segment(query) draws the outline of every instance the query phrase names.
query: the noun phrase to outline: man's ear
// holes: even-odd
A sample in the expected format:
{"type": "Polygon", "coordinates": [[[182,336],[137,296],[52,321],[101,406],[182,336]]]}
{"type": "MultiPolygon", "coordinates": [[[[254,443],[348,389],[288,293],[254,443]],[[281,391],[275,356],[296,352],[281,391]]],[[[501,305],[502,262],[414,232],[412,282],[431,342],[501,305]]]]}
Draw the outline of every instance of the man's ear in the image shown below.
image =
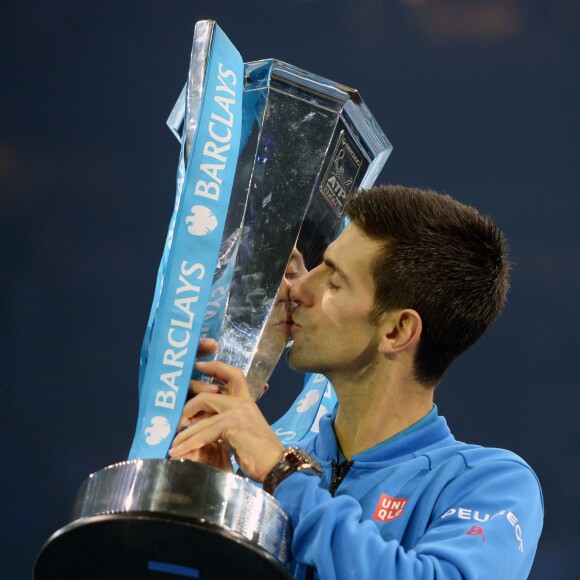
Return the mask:
{"type": "Polygon", "coordinates": [[[406,309],[402,310],[394,310],[383,314],[384,318],[380,323],[382,332],[379,348],[379,352],[386,354],[393,354],[405,350],[417,348],[422,332],[422,321],[418,312],[412,309],[406,309]]]}

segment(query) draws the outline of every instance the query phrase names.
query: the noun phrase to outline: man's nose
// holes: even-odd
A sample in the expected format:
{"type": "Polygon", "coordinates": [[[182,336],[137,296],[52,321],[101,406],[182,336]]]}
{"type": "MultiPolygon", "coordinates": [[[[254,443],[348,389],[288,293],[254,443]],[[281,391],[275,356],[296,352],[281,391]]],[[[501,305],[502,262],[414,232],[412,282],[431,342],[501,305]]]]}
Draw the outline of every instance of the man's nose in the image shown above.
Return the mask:
{"type": "Polygon", "coordinates": [[[316,268],[303,276],[292,281],[289,291],[289,298],[291,302],[297,305],[302,304],[308,305],[312,302],[311,293],[309,290],[313,274],[316,270],[316,268]]]}

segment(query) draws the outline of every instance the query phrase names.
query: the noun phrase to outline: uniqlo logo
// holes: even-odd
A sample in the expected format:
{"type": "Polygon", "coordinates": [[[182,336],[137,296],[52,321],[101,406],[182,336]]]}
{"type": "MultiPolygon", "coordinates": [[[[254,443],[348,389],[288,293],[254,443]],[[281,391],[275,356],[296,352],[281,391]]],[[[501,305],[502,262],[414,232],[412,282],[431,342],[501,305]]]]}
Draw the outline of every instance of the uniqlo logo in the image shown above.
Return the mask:
{"type": "Polygon", "coordinates": [[[373,518],[374,520],[383,521],[390,521],[400,517],[403,513],[404,508],[409,498],[394,498],[384,493],[382,493],[374,513],[373,518]]]}

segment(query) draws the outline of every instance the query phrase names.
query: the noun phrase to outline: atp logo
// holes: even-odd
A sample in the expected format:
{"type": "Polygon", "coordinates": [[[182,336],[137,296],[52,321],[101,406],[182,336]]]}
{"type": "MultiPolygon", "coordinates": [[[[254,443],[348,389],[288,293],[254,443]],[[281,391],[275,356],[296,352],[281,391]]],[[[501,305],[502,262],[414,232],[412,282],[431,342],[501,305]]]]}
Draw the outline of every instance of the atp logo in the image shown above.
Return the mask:
{"type": "Polygon", "coordinates": [[[188,232],[194,236],[204,236],[212,232],[217,227],[218,223],[217,217],[215,215],[210,209],[205,206],[200,205],[196,205],[191,208],[191,215],[187,217],[185,221],[188,225],[188,232]]]}
{"type": "Polygon", "coordinates": [[[151,419],[151,425],[145,429],[146,439],[146,443],[149,445],[156,445],[165,439],[171,433],[171,426],[168,420],[162,416],[156,416],[151,419]]]}

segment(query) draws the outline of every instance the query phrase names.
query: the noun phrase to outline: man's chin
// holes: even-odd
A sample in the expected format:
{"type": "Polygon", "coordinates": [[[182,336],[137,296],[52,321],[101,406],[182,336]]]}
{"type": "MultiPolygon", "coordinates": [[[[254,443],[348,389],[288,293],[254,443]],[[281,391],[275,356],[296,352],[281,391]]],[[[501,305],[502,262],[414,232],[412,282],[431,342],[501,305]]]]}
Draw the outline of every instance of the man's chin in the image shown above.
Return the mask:
{"type": "Polygon", "coordinates": [[[288,345],[289,347],[286,352],[286,360],[290,368],[296,371],[303,372],[319,372],[313,369],[310,364],[301,357],[299,352],[294,343],[292,339],[288,345]]]}

